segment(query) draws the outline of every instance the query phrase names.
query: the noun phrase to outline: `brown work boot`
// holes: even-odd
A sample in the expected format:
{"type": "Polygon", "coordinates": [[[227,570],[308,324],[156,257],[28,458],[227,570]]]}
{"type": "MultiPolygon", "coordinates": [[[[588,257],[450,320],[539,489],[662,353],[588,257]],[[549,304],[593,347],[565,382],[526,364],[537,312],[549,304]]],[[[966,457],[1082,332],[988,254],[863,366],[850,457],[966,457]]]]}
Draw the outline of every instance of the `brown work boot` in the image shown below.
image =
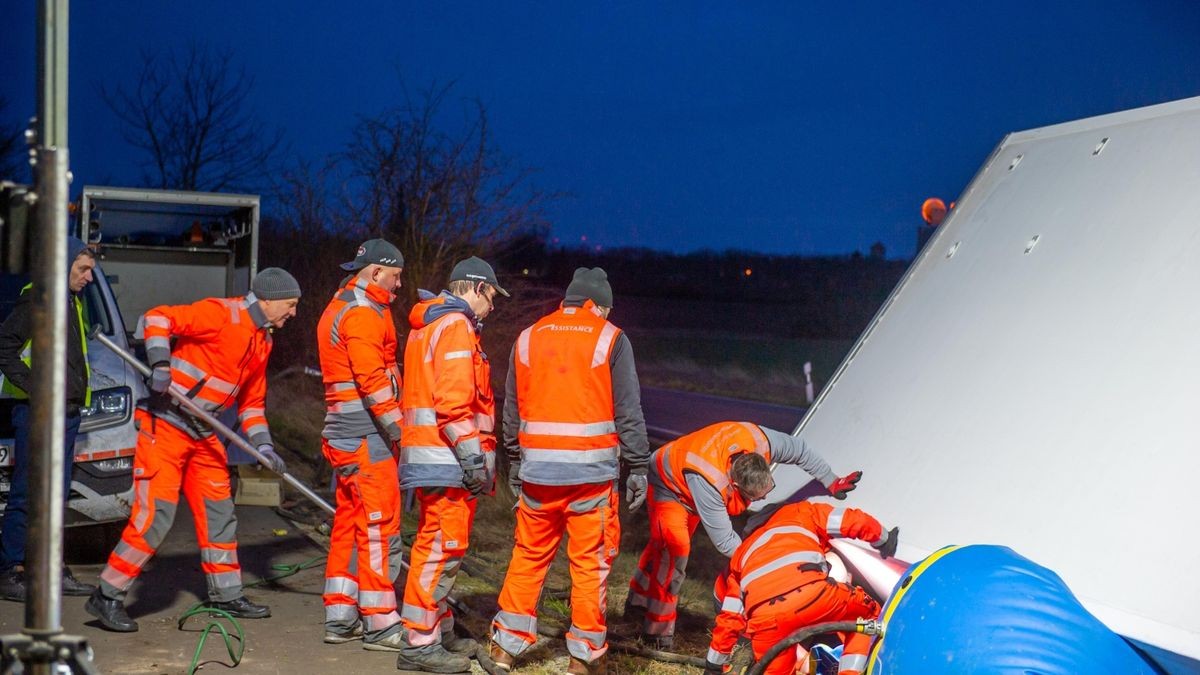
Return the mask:
{"type": "Polygon", "coordinates": [[[507,672],[511,672],[515,664],[515,657],[508,653],[496,642],[492,641],[489,645],[489,657],[494,663],[497,669],[507,672]]]}
{"type": "Polygon", "coordinates": [[[569,662],[567,671],[568,675],[607,675],[606,655],[601,656],[593,662],[589,663],[572,655],[569,662]]]}

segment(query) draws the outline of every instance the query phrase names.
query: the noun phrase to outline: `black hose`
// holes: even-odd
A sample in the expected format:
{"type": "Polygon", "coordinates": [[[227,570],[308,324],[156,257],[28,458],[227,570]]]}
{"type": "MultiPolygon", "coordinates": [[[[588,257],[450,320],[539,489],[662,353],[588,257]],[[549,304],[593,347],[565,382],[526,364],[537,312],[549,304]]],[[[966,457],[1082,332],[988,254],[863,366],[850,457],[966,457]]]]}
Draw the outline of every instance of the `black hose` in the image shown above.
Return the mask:
{"type": "Polygon", "coordinates": [[[817,624],[796,630],[783,640],[773,646],[757,661],[748,670],[746,675],[763,675],[767,667],[782,652],[809,638],[826,633],[859,632],[860,624],[855,621],[840,621],[817,624]]]}

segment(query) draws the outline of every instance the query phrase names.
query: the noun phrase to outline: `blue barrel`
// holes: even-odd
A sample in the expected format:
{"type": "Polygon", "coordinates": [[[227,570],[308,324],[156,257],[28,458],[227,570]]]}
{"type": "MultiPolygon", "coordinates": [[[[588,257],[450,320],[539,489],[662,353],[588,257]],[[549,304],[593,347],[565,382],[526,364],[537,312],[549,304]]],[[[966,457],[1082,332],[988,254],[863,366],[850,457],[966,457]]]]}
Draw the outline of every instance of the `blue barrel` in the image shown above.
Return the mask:
{"type": "Polygon", "coordinates": [[[868,675],[903,675],[947,673],[1045,675],[1077,675],[1085,673],[1139,674],[1154,675],[1154,671],[1124,639],[1111,631],[1084,608],[1057,574],[1002,546],[972,545],[943,548],[909,569],[896,586],[883,610],[884,636],[877,644],[868,665],[868,675]]]}

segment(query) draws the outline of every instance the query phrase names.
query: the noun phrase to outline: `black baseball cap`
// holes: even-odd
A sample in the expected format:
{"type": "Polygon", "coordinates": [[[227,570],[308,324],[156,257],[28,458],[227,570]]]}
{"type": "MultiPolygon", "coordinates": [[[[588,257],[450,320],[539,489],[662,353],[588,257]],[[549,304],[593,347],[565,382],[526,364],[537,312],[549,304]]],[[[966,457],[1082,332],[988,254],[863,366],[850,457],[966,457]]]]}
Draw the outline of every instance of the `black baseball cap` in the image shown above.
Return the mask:
{"type": "Polygon", "coordinates": [[[372,264],[376,264],[403,269],[404,259],[399,249],[385,240],[376,238],[366,241],[357,248],[355,260],[341,264],[341,268],[347,271],[355,271],[360,270],[372,264]]]}
{"type": "Polygon", "coordinates": [[[498,293],[506,297],[510,297],[510,293],[501,287],[498,282],[494,270],[491,265],[476,256],[473,256],[457,263],[453,269],[449,280],[453,282],[462,280],[474,282],[484,282],[494,287],[498,293]]]}

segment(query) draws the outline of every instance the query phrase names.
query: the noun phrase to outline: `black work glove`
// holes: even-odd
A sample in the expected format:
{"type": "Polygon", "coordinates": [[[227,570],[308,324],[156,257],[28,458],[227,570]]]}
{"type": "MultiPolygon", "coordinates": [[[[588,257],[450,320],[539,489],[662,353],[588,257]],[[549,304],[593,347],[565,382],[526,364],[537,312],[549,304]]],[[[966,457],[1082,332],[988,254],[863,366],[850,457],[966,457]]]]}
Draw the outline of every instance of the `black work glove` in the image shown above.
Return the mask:
{"type": "Polygon", "coordinates": [[[717,664],[706,660],[704,671],[704,675],[722,675],[723,673],[728,672],[725,665],[717,664]]]}
{"type": "Polygon", "coordinates": [[[517,460],[510,460],[508,476],[508,485],[510,490],[514,497],[519,499],[521,494],[523,481],[520,476],[521,461],[517,460]]]}
{"type": "Polygon", "coordinates": [[[862,475],[861,470],[836,479],[828,488],[831,495],[840,500],[846,499],[847,493],[854,490],[862,475]]]}
{"type": "Polygon", "coordinates": [[[899,528],[897,526],[886,532],[886,539],[876,544],[872,544],[872,547],[876,549],[883,560],[894,556],[897,548],[899,528]]]}

